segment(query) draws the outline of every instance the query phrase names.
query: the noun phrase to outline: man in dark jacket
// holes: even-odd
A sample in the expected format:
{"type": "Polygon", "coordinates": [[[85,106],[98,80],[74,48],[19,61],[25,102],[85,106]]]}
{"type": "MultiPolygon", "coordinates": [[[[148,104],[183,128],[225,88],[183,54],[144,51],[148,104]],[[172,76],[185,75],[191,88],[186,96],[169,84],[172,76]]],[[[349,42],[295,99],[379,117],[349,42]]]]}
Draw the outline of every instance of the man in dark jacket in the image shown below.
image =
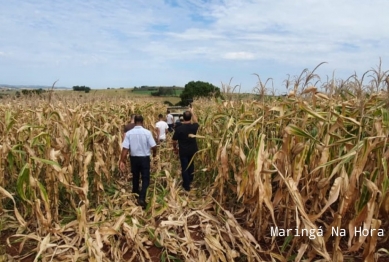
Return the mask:
{"type": "Polygon", "coordinates": [[[194,169],[193,156],[198,150],[196,138],[189,137],[196,134],[198,130],[199,126],[196,115],[193,112],[192,108],[188,111],[184,112],[182,125],[176,128],[172,139],[173,141],[173,149],[175,154],[179,154],[181,165],[182,172],[183,186],[186,191],[190,191],[190,186],[193,179],[194,174],[194,169]],[[178,143],[178,148],[176,147],[178,143]]]}

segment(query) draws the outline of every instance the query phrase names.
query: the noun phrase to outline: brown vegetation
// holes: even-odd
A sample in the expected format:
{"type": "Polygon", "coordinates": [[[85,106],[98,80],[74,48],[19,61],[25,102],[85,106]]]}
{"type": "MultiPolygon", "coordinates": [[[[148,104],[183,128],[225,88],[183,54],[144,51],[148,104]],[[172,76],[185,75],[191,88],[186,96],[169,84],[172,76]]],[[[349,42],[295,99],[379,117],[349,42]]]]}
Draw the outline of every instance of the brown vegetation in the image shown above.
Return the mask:
{"type": "MultiPolygon", "coordinates": [[[[121,143],[121,128],[132,112],[144,114],[147,128],[151,129],[159,113],[165,111],[164,105],[147,98],[136,101],[118,97],[102,98],[70,97],[63,99],[54,96],[50,98],[7,100],[0,107],[0,164],[0,234],[7,236],[8,242],[0,244],[0,250],[7,250],[6,245],[14,246],[18,240],[19,255],[12,254],[15,260],[30,256],[45,261],[150,261],[152,256],[160,256],[161,261],[319,261],[341,261],[349,258],[376,261],[388,252],[386,242],[389,230],[386,218],[389,211],[388,202],[389,112],[387,106],[387,93],[370,91],[360,78],[345,82],[329,81],[322,86],[328,90],[321,92],[312,82],[316,76],[306,70],[293,85],[293,94],[288,97],[269,97],[262,94],[260,100],[237,101],[216,99],[195,101],[193,107],[199,117],[201,126],[197,138],[201,149],[196,156],[195,190],[188,196],[181,190],[179,165],[169,145],[161,147],[152,167],[152,183],[149,190],[149,204],[146,211],[137,206],[131,191],[129,174],[120,174],[117,166],[121,143]],[[276,226],[280,229],[293,229],[289,236],[272,236],[271,232],[276,226]],[[355,234],[354,227],[370,230],[367,236],[355,234]],[[332,228],[344,229],[346,236],[333,234],[332,228]],[[305,232],[310,235],[296,236],[305,232]]],[[[381,90],[387,78],[382,78],[375,90],[381,90]]],[[[263,84],[258,90],[266,90],[263,84]]]]}

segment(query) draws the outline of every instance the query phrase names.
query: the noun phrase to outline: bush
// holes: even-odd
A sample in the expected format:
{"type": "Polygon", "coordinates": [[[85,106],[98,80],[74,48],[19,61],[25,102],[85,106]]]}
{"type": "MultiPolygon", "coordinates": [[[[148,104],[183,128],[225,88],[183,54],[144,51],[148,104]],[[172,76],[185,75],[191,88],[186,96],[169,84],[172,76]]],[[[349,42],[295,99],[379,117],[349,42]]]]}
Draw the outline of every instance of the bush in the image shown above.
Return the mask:
{"type": "Polygon", "coordinates": [[[88,92],[92,89],[90,87],[84,86],[73,86],[73,91],[84,91],[86,93],[90,93],[88,92]]]}
{"type": "Polygon", "coordinates": [[[41,88],[39,89],[31,89],[33,90],[22,89],[21,92],[23,95],[30,95],[30,96],[34,94],[41,95],[41,94],[46,92],[46,90],[44,90],[41,88]]]}

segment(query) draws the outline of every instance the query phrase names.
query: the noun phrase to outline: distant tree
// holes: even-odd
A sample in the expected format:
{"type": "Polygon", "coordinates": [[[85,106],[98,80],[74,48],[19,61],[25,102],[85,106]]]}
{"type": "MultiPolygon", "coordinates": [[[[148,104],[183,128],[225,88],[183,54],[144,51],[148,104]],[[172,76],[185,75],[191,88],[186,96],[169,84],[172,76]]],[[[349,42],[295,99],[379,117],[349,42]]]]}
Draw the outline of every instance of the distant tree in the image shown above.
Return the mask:
{"type": "Polygon", "coordinates": [[[41,94],[46,92],[46,90],[44,90],[41,88],[39,89],[30,89],[32,90],[23,89],[21,90],[22,94],[23,95],[27,96],[28,95],[30,96],[34,94],[41,95],[41,94]]]}
{"type": "Polygon", "coordinates": [[[72,89],[73,87],[73,91],[84,91],[85,93],[89,93],[91,89],[92,88],[85,86],[73,86],[72,89]]]}
{"type": "Polygon", "coordinates": [[[203,97],[217,96],[216,97],[220,96],[220,89],[217,87],[209,83],[200,81],[191,81],[185,85],[184,89],[180,96],[181,100],[180,105],[185,106],[189,105],[191,99],[192,100],[196,98],[203,97]]]}

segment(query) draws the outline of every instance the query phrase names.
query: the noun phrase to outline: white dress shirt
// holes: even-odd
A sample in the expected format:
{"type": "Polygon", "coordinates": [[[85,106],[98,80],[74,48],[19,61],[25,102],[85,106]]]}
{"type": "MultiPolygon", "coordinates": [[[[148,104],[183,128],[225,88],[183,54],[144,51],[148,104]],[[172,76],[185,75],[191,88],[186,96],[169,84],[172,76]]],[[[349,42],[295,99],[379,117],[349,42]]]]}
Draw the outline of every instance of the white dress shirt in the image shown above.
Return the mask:
{"type": "Polygon", "coordinates": [[[150,156],[151,153],[150,150],[152,147],[156,146],[156,143],[152,136],[152,133],[148,130],[144,128],[141,126],[135,126],[135,127],[126,133],[122,145],[122,147],[130,150],[130,155],[133,156],[150,156]]]}

